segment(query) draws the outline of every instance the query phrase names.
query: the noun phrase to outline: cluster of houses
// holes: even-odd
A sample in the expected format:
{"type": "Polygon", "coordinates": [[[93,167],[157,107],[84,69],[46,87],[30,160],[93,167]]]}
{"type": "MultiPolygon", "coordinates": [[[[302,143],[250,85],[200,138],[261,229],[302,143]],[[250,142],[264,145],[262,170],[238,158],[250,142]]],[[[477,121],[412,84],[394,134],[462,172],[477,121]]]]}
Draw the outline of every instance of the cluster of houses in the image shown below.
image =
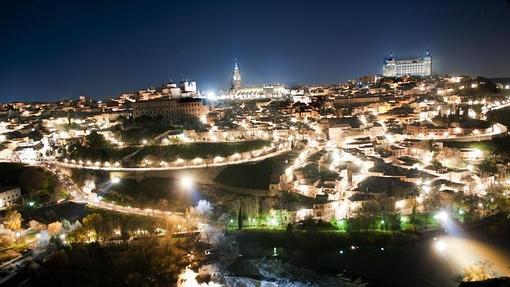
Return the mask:
{"type": "Polygon", "coordinates": [[[495,175],[487,175],[474,171],[470,166],[484,160],[484,154],[478,149],[457,149],[445,147],[440,143],[415,140],[391,141],[385,136],[365,136],[354,138],[340,148],[321,145],[302,153],[294,165],[288,168],[270,187],[273,192],[276,190],[295,193],[310,199],[307,205],[291,206],[285,207],[289,219],[300,220],[307,218],[321,219],[327,221],[334,219],[341,219],[366,213],[395,212],[402,214],[409,214],[413,212],[421,212],[434,208],[439,204],[444,208],[451,208],[467,195],[484,196],[489,187],[506,178],[509,170],[508,166],[500,165],[495,175]],[[452,165],[461,166],[456,168],[433,162],[439,160],[444,163],[452,159],[452,165]]]}

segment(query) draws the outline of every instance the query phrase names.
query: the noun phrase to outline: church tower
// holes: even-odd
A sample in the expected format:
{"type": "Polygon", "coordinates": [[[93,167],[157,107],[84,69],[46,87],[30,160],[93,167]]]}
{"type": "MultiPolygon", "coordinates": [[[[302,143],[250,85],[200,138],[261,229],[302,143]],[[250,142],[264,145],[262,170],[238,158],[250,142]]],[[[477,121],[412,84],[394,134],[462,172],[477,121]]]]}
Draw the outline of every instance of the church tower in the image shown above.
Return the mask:
{"type": "Polygon", "coordinates": [[[241,88],[241,77],[239,68],[237,63],[237,59],[236,58],[234,65],[234,69],[232,79],[232,88],[233,90],[237,90],[241,88]]]}

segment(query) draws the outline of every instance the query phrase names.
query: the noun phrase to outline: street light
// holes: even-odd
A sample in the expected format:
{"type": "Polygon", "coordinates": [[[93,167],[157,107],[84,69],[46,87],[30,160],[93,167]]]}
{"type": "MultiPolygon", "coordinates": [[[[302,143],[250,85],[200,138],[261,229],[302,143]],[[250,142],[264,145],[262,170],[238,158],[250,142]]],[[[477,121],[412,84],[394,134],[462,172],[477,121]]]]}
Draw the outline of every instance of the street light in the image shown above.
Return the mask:
{"type": "Polygon", "coordinates": [[[185,176],[180,179],[180,183],[181,187],[188,189],[191,189],[193,186],[193,179],[189,176],[185,176]]]}
{"type": "Polygon", "coordinates": [[[444,252],[446,249],[446,243],[445,245],[444,241],[440,240],[438,241],[436,241],[434,245],[436,249],[437,250],[441,252],[444,252]]]}
{"type": "Polygon", "coordinates": [[[110,182],[113,184],[117,184],[120,183],[120,178],[118,177],[115,177],[111,178],[110,182]]]}
{"type": "Polygon", "coordinates": [[[436,219],[438,219],[443,222],[447,221],[449,217],[447,213],[448,212],[442,211],[441,211],[435,215],[436,219]]]}

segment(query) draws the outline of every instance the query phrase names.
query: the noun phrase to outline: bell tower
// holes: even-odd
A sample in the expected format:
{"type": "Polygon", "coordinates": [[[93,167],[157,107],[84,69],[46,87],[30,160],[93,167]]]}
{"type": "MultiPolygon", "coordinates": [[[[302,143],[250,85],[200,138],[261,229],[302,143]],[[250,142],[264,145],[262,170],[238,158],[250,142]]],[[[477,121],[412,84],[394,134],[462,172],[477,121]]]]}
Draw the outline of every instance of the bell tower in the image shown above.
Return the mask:
{"type": "Polygon", "coordinates": [[[241,76],[237,61],[237,58],[236,58],[234,63],[234,67],[232,79],[232,84],[231,88],[234,90],[237,90],[241,88],[241,76]]]}

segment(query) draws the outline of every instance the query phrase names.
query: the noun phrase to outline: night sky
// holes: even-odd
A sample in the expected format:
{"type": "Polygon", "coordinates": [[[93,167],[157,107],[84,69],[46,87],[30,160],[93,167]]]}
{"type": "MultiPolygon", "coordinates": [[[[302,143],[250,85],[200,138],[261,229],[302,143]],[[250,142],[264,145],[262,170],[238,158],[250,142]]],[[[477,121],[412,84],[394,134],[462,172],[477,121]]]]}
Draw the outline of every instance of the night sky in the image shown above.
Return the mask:
{"type": "Polygon", "coordinates": [[[98,99],[113,97],[123,92],[161,84],[170,80],[178,81],[185,78],[196,80],[200,89],[228,88],[234,59],[238,58],[244,84],[254,84],[278,82],[287,84],[336,83],[368,74],[381,73],[382,59],[391,52],[397,57],[419,56],[429,49],[434,59],[434,72],[441,73],[510,77],[510,4],[509,0],[407,1],[261,1],[120,1],[33,1],[13,0],[0,2],[0,101],[40,101],[73,98],[83,95],[98,99]]]}

